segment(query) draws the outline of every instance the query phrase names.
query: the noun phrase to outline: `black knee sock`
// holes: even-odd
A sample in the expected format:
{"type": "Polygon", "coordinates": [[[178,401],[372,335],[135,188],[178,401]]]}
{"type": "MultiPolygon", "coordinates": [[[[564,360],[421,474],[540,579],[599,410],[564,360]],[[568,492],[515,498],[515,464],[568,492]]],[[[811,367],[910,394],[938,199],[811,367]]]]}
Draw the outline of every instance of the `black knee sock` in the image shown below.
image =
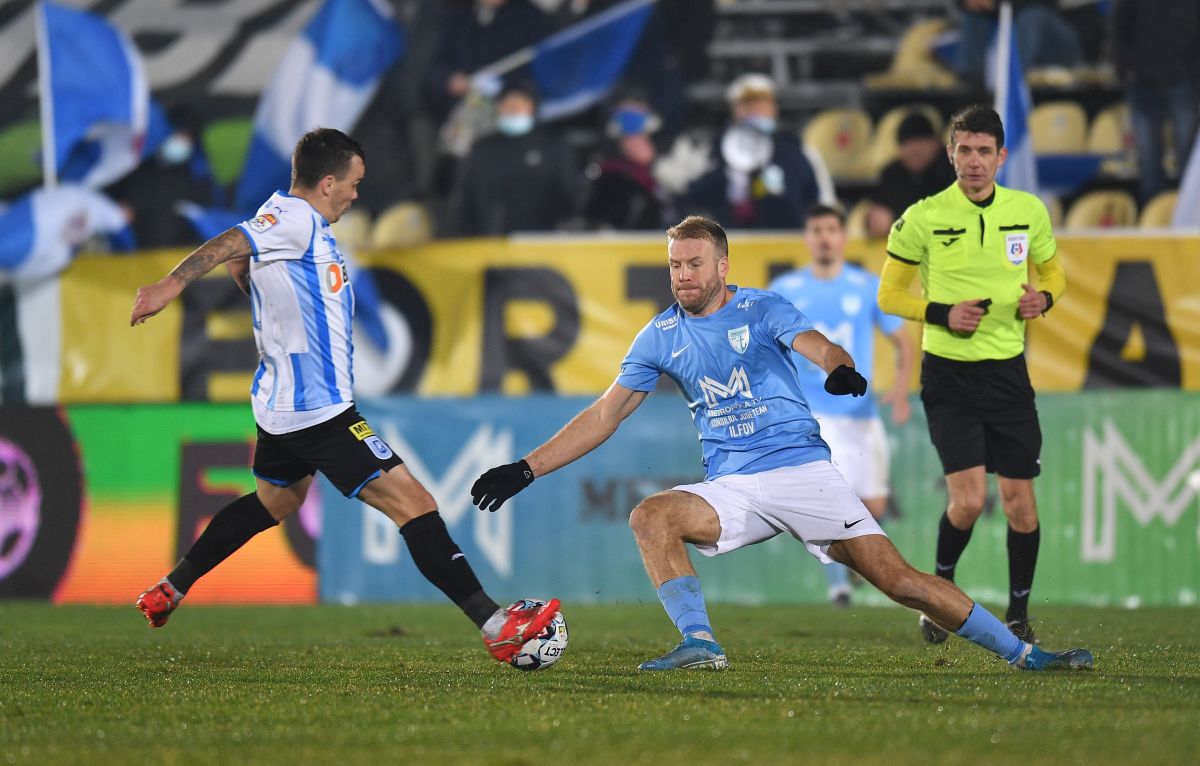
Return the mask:
{"type": "Polygon", "coordinates": [[[940,520],[936,554],[936,565],[935,572],[938,576],[954,581],[955,569],[959,559],[970,539],[973,531],[973,527],[966,530],[960,530],[953,526],[948,517],[948,513],[944,513],[940,520]]]}
{"type": "Polygon", "coordinates": [[[1030,592],[1034,577],[1040,541],[1040,527],[1028,533],[1017,532],[1010,525],[1008,529],[1007,544],[1009,563],[1010,597],[1006,621],[1026,620],[1030,592]]]}
{"type": "Polygon", "coordinates": [[[215,567],[259,533],[278,524],[264,506],[256,493],[251,493],[234,501],[220,510],[214,517],[174,570],[166,578],[180,593],[186,593],[195,581],[215,567]]]}
{"type": "Polygon", "coordinates": [[[470,618],[480,628],[500,607],[487,596],[465,557],[449,535],[446,525],[437,511],[416,518],[403,525],[400,529],[415,564],[424,577],[438,588],[470,618]]]}

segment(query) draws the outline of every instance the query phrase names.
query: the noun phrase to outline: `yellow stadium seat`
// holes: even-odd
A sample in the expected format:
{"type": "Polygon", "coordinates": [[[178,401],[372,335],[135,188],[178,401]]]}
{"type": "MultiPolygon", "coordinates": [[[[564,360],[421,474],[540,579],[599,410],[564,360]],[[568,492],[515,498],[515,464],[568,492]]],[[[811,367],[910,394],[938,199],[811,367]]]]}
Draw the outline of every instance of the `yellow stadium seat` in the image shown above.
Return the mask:
{"type": "Polygon", "coordinates": [[[1056,230],[1062,228],[1063,224],[1064,213],[1062,201],[1058,196],[1051,194],[1042,194],[1040,196],[1047,209],[1051,222],[1052,228],[1056,230]]]}
{"type": "Polygon", "coordinates": [[[869,239],[866,223],[867,215],[871,205],[871,200],[864,198],[859,201],[849,212],[846,218],[846,228],[847,236],[852,239],[869,239]]]}
{"type": "Polygon", "coordinates": [[[253,132],[253,119],[246,117],[237,117],[213,121],[202,130],[201,141],[213,172],[214,179],[222,186],[227,186],[237,179],[241,172],[253,132]]]}
{"type": "Polygon", "coordinates": [[[1153,197],[1144,207],[1140,215],[1138,223],[1140,228],[1161,228],[1170,227],[1178,198],[1178,191],[1164,191],[1153,197]]]}
{"type": "Polygon", "coordinates": [[[1123,191],[1094,191],[1082,195],[1071,207],[1066,216],[1064,228],[1068,230],[1094,228],[1130,227],[1137,225],[1137,205],[1132,195],[1123,191]]]}
{"type": "Polygon", "coordinates": [[[1078,103],[1067,101],[1053,101],[1036,106],[1030,116],[1030,126],[1035,154],[1070,154],[1085,153],[1087,145],[1087,119],[1085,111],[1078,103]]]}
{"type": "Polygon", "coordinates": [[[892,161],[896,158],[898,151],[897,131],[902,120],[911,113],[918,112],[928,117],[933,126],[936,134],[941,135],[944,129],[942,116],[936,108],[927,104],[909,104],[896,107],[885,113],[876,124],[874,135],[870,149],[868,163],[874,174],[878,174],[892,161]]]}
{"type": "Polygon", "coordinates": [[[432,236],[433,227],[429,214],[422,204],[414,202],[401,202],[390,207],[378,216],[371,235],[371,247],[377,249],[414,247],[429,241],[432,236]]]}
{"type": "Polygon", "coordinates": [[[875,89],[905,89],[950,88],[956,84],[955,76],[935,61],[932,54],[932,43],[946,30],[947,22],[943,19],[927,19],[915,23],[906,30],[898,45],[892,61],[887,71],[868,76],[865,80],[867,87],[875,89]]]}
{"type": "Polygon", "coordinates": [[[872,137],[872,122],[870,116],[860,109],[830,109],[817,114],[805,127],[803,134],[803,143],[820,154],[832,176],[836,179],[859,179],[872,177],[872,172],[867,159],[872,137]]]}
{"type": "Polygon", "coordinates": [[[342,215],[338,221],[331,225],[334,235],[340,249],[354,254],[370,247],[372,226],[370,216],[366,211],[351,209],[342,215]]]}
{"type": "Polygon", "coordinates": [[[42,174],[40,159],[40,151],[41,139],[40,124],[36,119],[15,124],[0,133],[0,195],[20,190],[33,185],[40,181],[42,174]]]}
{"type": "Polygon", "coordinates": [[[1089,127],[1088,140],[1088,151],[1095,154],[1106,155],[1107,159],[1102,162],[1101,171],[1108,174],[1123,177],[1132,177],[1136,172],[1136,151],[1128,106],[1122,102],[1100,111],[1093,119],[1089,127]]]}

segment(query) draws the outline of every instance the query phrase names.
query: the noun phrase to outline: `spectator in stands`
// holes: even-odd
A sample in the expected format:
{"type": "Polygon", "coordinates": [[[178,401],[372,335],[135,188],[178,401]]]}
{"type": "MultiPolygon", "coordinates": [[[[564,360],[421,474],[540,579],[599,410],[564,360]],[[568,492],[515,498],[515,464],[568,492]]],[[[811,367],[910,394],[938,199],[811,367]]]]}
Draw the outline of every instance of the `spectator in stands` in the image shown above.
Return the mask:
{"type": "Polygon", "coordinates": [[[820,192],[814,170],[798,139],[790,133],[777,130],[778,109],[773,81],[763,74],[747,74],[736,78],[727,91],[727,99],[731,106],[732,120],[713,149],[714,166],[689,185],[688,197],[694,212],[705,212],[730,228],[786,229],[803,227],[807,208],[819,201],[820,192]]]}
{"type": "Polygon", "coordinates": [[[443,10],[439,46],[429,70],[429,83],[434,109],[439,119],[444,118],[458,100],[472,89],[471,75],[480,69],[496,62],[512,52],[541,40],[553,32],[553,19],[528,0],[476,0],[466,3],[446,3],[452,7],[443,10]]]}
{"type": "Polygon", "coordinates": [[[1154,2],[1118,0],[1113,11],[1113,49],[1116,68],[1126,84],[1136,146],[1140,192],[1143,203],[1168,186],[1164,166],[1164,124],[1171,123],[1178,169],[1182,172],[1197,134],[1200,72],[1200,4],[1193,0],[1158,0],[1154,2]]]}
{"type": "MultiPolygon", "coordinates": [[[[1011,0],[1013,7],[1013,26],[1022,63],[1026,71],[1036,67],[1075,67],[1083,62],[1082,45],[1079,34],[1063,16],[1059,10],[1057,0],[1011,0]]],[[[973,85],[980,86],[985,82],[985,61],[1001,0],[958,0],[961,11],[961,34],[958,52],[958,74],[973,85]]]]}
{"type": "Polygon", "coordinates": [[[871,196],[871,205],[868,211],[866,225],[869,236],[876,238],[886,237],[896,218],[911,205],[924,198],[942,191],[954,182],[956,177],[952,164],[948,161],[944,147],[928,117],[914,112],[903,119],[897,128],[898,157],[882,170],[878,189],[871,196]]]}
{"type": "Polygon", "coordinates": [[[502,93],[497,107],[496,132],[479,139],[461,164],[452,197],[447,230],[452,236],[495,236],[517,231],[552,231],[571,214],[575,203],[578,172],[570,149],[561,137],[536,125],[536,93],[531,85],[519,82],[508,85],[502,93]]]}
{"type": "Polygon", "coordinates": [[[157,152],[143,161],[137,169],[107,190],[110,196],[133,211],[133,233],[139,247],[146,249],[178,247],[195,244],[197,237],[194,228],[175,208],[178,202],[192,202],[204,206],[223,202],[202,147],[200,138],[202,125],[197,114],[185,107],[177,107],[169,111],[167,117],[173,131],[161,144],[157,152]]]}
{"type": "Polygon", "coordinates": [[[671,197],[653,176],[653,165],[657,151],[650,136],[659,128],[659,118],[640,97],[628,97],[618,101],[606,128],[611,141],[606,157],[588,167],[585,174],[589,182],[583,217],[588,226],[626,230],[661,229],[670,225],[676,217],[671,197]]]}

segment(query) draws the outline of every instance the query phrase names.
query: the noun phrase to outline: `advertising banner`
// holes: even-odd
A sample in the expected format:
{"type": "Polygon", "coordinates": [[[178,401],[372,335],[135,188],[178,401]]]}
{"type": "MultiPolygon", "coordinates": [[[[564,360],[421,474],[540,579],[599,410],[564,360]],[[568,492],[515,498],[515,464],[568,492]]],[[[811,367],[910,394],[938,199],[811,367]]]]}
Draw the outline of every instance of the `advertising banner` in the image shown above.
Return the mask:
{"type": "MultiPolygon", "coordinates": [[[[671,303],[663,240],[658,237],[576,239],[522,238],[438,243],[403,252],[380,252],[367,258],[384,305],[383,322],[391,343],[387,353],[380,352],[361,333],[356,336],[356,389],[360,398],[407,392],[430,396],[469,396],[477,393],[593,395],[607,389],[630,342],[645,323],[671,303]]],[[[173,252],[118,258],[82,259],[63,277],[61,402],[188,401],[244,401],[257,360],[247,300],[221,270],[189,287],[180,300],[143,326],[128,328],[128,314],[136,286],[171,269],[181,255],[173,252]]],[[[1068,293],[1045,318],[1030,323],[1029,366],[1036,389],[1043,392],[1122,387],[1200,388],[1200,271],[1194,267],[1197,238],[1062,238],[1059,245],[1069,282],[1068,293]]],[[[772,276],[807,261],[800,239],[739,236],[731,246],[731,283],[763,287],[772,276]]],[[[894,367],[891,344],[880,341],[872,383],[878,391],[889,386],[894,367]]],[[[849,256],[878,272],[885,254],[857,242],[849,256]]]]}
{"type": "MultiPolygon", "coordinates": [[[[573,602],[655,601],[626,518],[633,507],[648,494],[703,478],[697,441],[684,403],[675,394],[652,395],[609,441],[576,463],[540,479],[492,515],[470,505],[469,486],[487,468],[518,459],[557,430],[590,400],[540,396],[440,401],[393,399],[364,405],[361,412],[435,496],[453,536],[496,599],[553,595],[573,602]]],[[[1044,436],[1043,474],[1035,483],[1043,532],[1032,610],[1038,603],[1139,604],[1195,604],[1200,583],[1200,393],[1158,391],[1048,395],[1039,399],[1044,436]]],[[[319,561],[321,599],[327,601],[436,600],[441,597],[417,572],[394,525],[373,509],[327,489],[319,561]]],[[[756,546],[711,559],[691,554],[711,600],[745,603],[822,601],[825,597],[824,571],[800,544],[785,535],[756,546]]],[[[913,419],[901,428],[891,427],[893,508],[883,527],[905,556],[920,569],[932,568],[938,519],[946,506],[945,483],[918,404],[913,419]]],[[[1006,523],[992,484],[988,507],[958,568],[958,582],[976,598],[1004,604],[1007,599],[1006,523]]],[[[863,602],[884,602],[880,593],[861,594],[863,602]]]]}

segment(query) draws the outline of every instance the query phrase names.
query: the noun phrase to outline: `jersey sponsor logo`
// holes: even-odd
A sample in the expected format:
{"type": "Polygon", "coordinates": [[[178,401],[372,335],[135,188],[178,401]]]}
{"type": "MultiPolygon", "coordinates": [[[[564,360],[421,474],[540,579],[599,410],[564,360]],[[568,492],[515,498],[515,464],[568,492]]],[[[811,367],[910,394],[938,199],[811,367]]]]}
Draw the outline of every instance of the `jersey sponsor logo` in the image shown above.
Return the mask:
{"type": "Polygon", "coordinates": [[[1009,261],[1016,266],[1025,263],[1028,253],[1028,234],[1024,232],[1018,233],[1007,233],[1005,236],[1005,251],[1009,261]]]}
{"type": "Polygon", "coordinates": [[[746,371],[741,367],[737,367],[732,370],[727,382],[723,384],[719,381],[707,376],[698,379],[697,383],[704,394],[707,407],[716,407],[721,400],[738,396],[748,399],[754,399],[746,371]]]}
{"type": "Polygon", "coordinates": [[[748,347],[750,334],[748,325],[744,325],[727,331],[728,340],[731,346],[737,353],[741,354],[745,352],[748,347]]]}
{"type": "Polygon", "coordinates": [[[678,323],[678,317],[673,316],[666,319],[656,320],[654,323],[655,327],[663,331],[674,329],[678,323]]]}
{"type": "Polygon", "coordinates": [[[326,267],[325,280],[325,287],[330,294],[335,294],[340,291],[348,280],[348,274],[344,265],[335,263],[331,263],[326,267]]]}
{"type": "Polygon", "coordinates": [[[852,294],[842,295],[841,302],[842,311],[849,316],[854,316],[858,314],[862,307],[862,300],[861,296],[852,294]]]}
{"type": "Polygon", "coordinates": [[[393,454],[389,446],[379,437],[375,435],[365,438],[365,443],[371,450],[375,456],[382,460],[390,458],[393,454]]]}
{"type": "Polygon", "coordinates": [[[349,426],[349,431],[360,441],[375,435],[375,433],[368,424],[363,420],[349,426]]]}
{"type": "Polygon", "coordinates": [[[265,213],[248,222],[248,226],[257,233],[263,233],[280,223],[278,217],[269,213],[265,213]]]}

